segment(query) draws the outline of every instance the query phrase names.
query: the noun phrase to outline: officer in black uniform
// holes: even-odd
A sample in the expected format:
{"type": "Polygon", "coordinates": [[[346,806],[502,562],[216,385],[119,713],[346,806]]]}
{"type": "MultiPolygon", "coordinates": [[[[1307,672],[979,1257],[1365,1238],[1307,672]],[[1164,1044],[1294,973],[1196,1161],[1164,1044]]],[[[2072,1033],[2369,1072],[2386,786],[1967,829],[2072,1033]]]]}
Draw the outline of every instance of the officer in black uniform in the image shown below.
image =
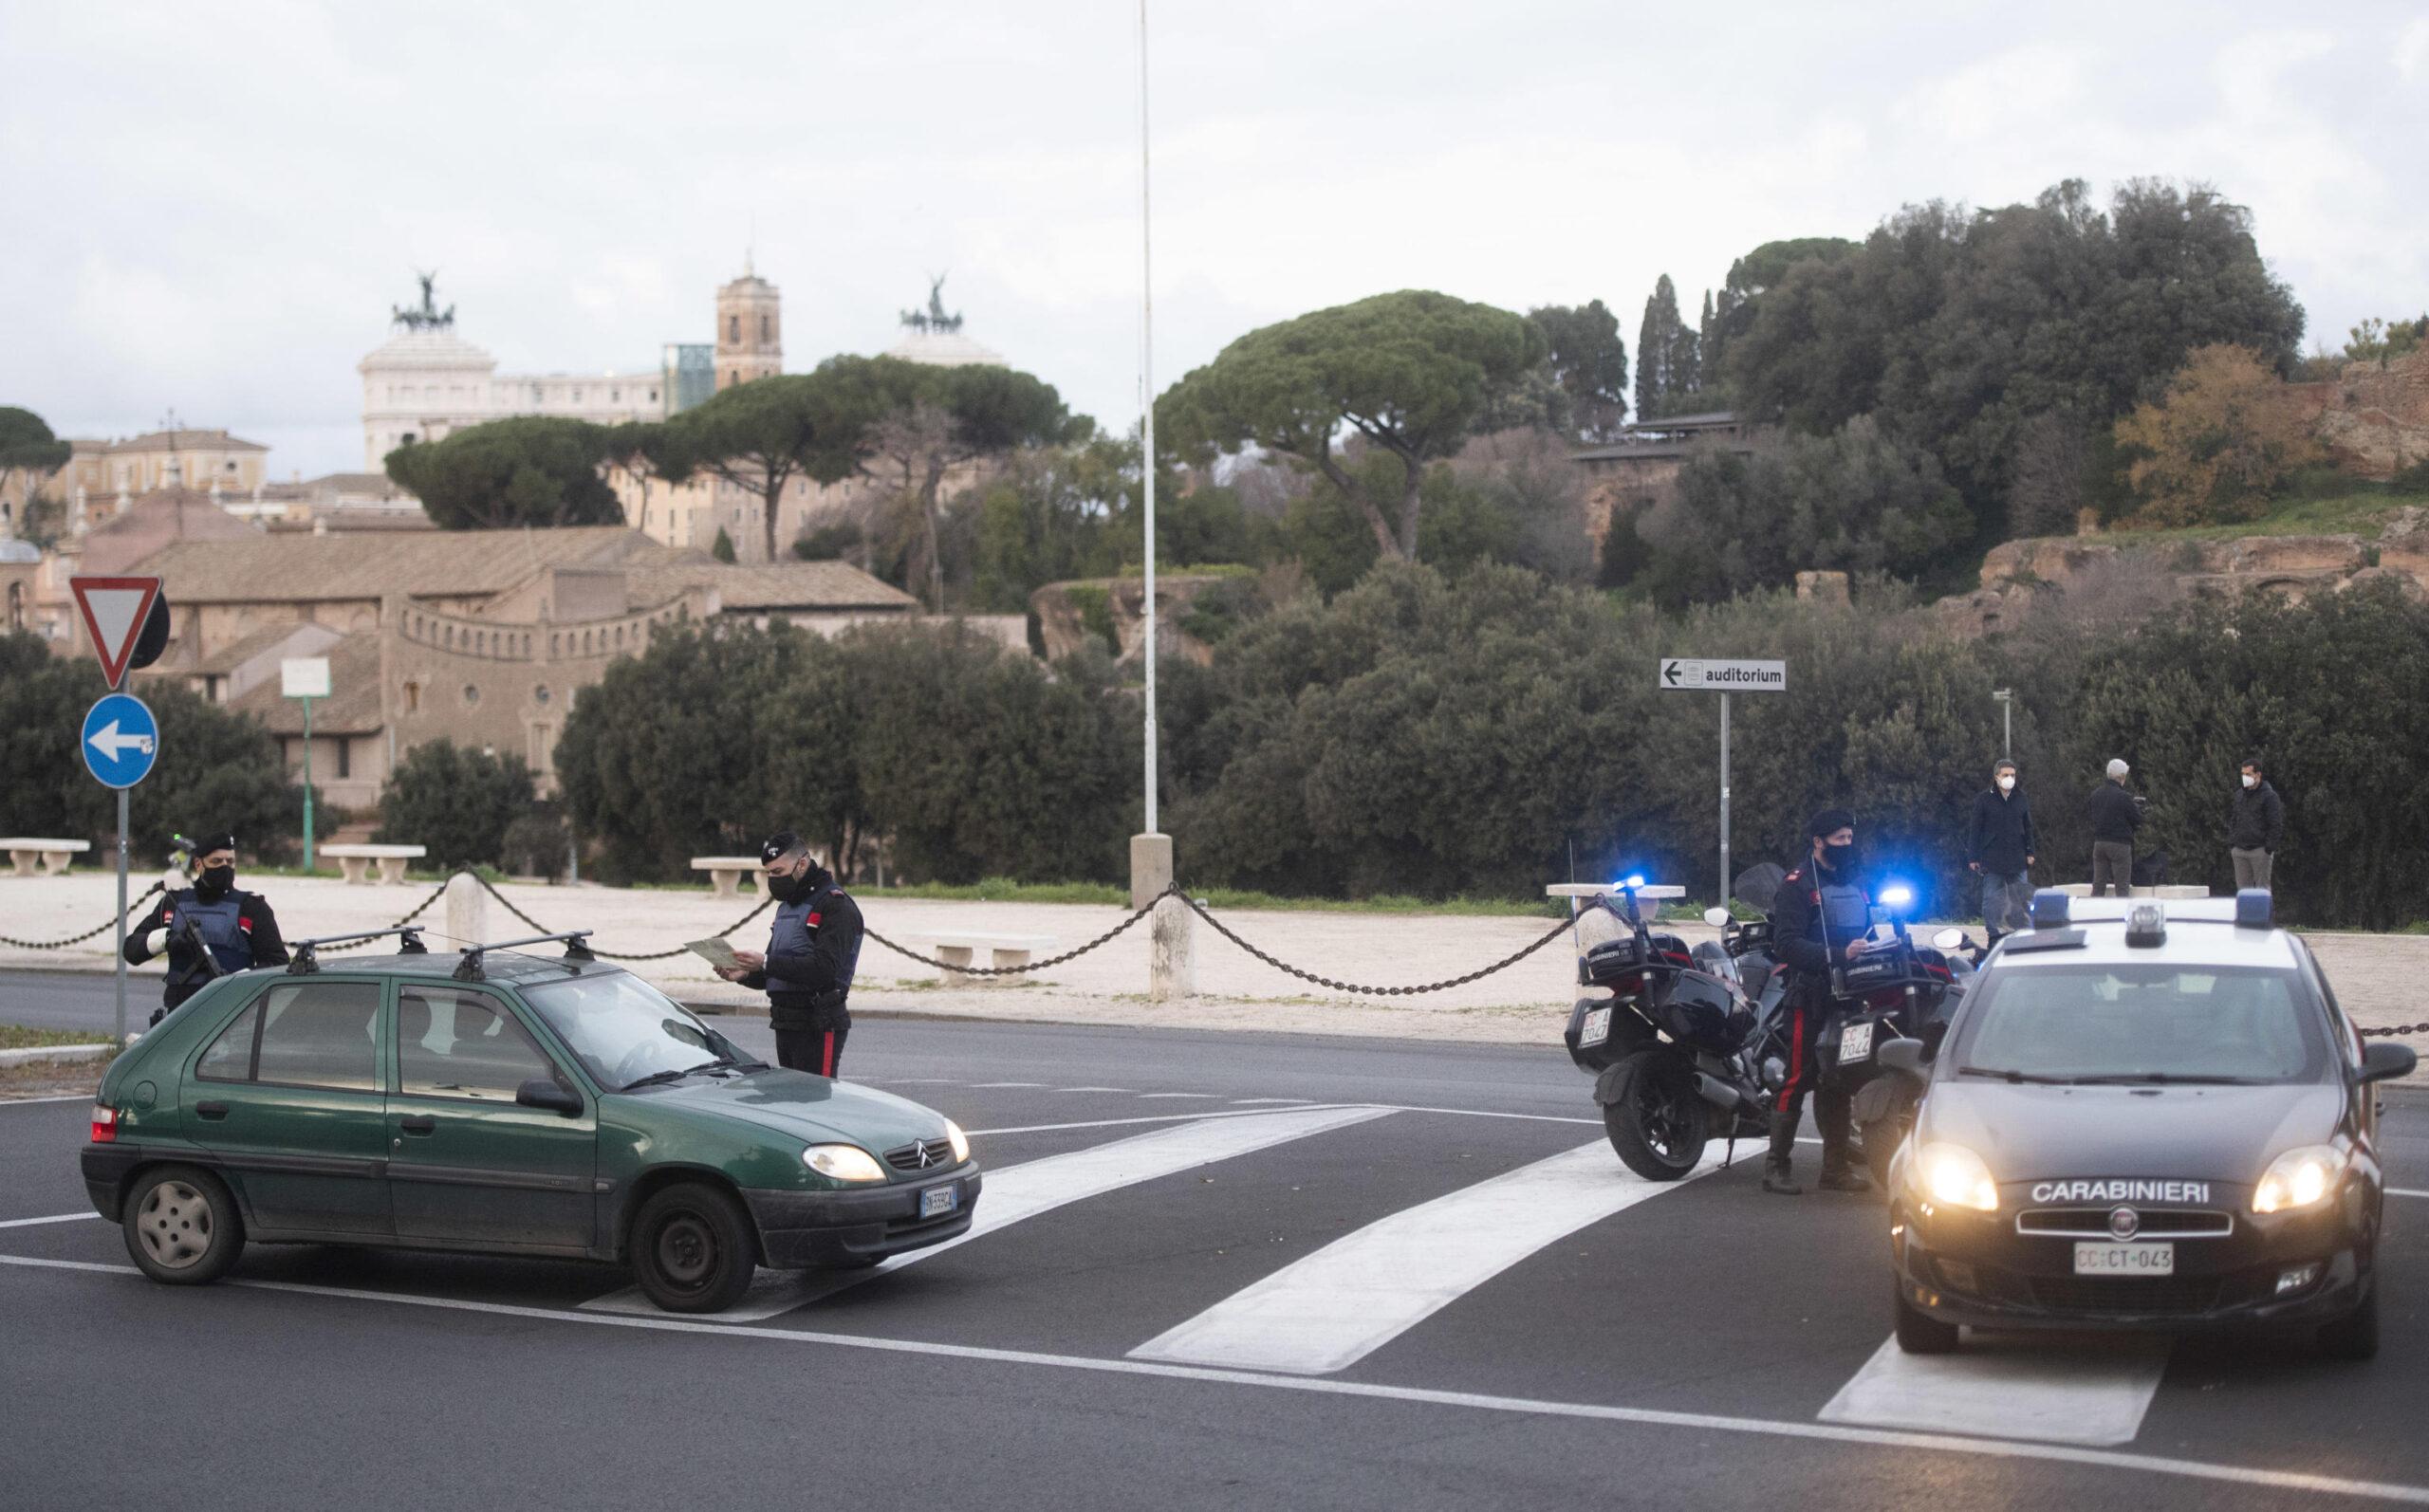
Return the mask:
{"type": "Polygon", "coordinates": [[[815,859],[796,833],[784,830],[761,846],[765,881],[777,906],[767,952],[736,951],[737,968],[718,968],[720,977],[768,992],[780,1065],[835,1078],[850,1025],[847,1003],[864,929],[857,905],[815,859]]]}
{"type": "Polygon", "coordinates": [[[1808,1090],[1815,1091],[1815,1119],[1824,1144],[1820,1185],[1835,1191],[1863,1191],[1869,1180],[1849,1159],[1850,1097],[1845,1089],[1820,1085],[1815,1047],[1832,1003],[1831,969],[1863,953],[1870,923],[1870,898],[1856,876],[1859,859],[1851,813],[1834,808],[1815,813],[1808,824],[1812,855],[1782,879],[1771,911],[1774,951],[1792,973],[1784,1006],[1791,1017],[1789,1072],[1771,1111],[1770,1150],[1762,1184],[1764,1190],[1790,1196],[1803,1193],[1791,1175],[1791,1154],[1808,1090]]]}
{"type": "Polygon", "coordinates": [[[189,851],[196,866],[192,886],[170,893],[158,911],[128,934],[122,952],[127,964],[140,965],[167,949],[168,968],[162,1005],[149,1020],[154,1025],[218,976],[254,968],[286,964],[289,959],[273,912],[263,896],[235,888],[235,837],[224,832],[193,842],[189,851]]]}

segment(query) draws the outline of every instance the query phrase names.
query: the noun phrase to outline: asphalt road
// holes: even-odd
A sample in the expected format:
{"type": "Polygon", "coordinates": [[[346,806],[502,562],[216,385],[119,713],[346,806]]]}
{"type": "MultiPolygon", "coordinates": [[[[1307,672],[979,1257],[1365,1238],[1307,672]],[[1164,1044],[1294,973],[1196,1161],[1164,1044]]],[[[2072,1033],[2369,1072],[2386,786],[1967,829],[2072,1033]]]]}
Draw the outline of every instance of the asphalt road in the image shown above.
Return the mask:
{"type": "MultiPolygon", "coordinates": [[[[13,1504],[121,1506],[174,1495],[179,1506],[661,1505],[1049,1508],[1692,1506],[2235,1508],[2429,1500],[2429,1458],[2415,1407],[2429,1394],[2429,1198],[2390,1198],[2385,1351],[2362,1367],[2321,1362],[2303,1341],[2267,1337],[2147,1344],[1978,1337],[1927,1378],[1881,1356],[1889,1329],[1882,1208],[1875,1197],[1761,1195],[1752,1160],[1665,1189],[1635,1182],[1604,1146],[1585,1081],[1556,1049],[872,1019],[855,1028],[844,1070],[945,1111],[972,1131],[992,1176],[981,1212],[1028,1187],[1034,1215],[832,1293],[769,1273],[734,1316],[700,1322],[633,1309],[609,1267],[308,1247],[250,1250],[230,1284],[187,1291],[134,1276],[116,1231],[81,1212],[82,1102],[0,1106],[0,1449],[13,1504]]],[[[2429,1098],[2390,1097],[2383,1141],[2396,1186],[2429,1189],[2429,1098]]],[[[0,980],[0,1021],[28,1022],[29,1003],[79,1021],[107,979],[0,980]]],[[[765,1053],[765,1024],[729,1018],[722,1026],[765,1053]]]]}

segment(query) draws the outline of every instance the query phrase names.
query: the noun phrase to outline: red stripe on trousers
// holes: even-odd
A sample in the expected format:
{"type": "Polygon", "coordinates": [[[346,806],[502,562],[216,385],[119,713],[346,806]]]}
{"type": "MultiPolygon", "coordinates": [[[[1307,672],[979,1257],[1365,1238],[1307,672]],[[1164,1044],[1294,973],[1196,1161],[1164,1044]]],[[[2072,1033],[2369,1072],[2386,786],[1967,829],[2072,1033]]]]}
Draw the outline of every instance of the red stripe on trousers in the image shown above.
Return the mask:
{"type": "Polygon", "coordinates": [[[830,1030],[823,1034],[822,1065],[821,1076],[832,1078],[835,1067],[834,1047],[835,1033],[830,1030]]]}
{"type": "Polygon", "coordinates": [[[1799,1087],[1802,1072],[1802,1049],[1804,1014],[1801,1008],[1793,1012],[1791,1052],[1789,1073],[1781,1089],[1777,1109],[1783,1113],[1788,1111],[1791,1095],[1799,1087]]]}

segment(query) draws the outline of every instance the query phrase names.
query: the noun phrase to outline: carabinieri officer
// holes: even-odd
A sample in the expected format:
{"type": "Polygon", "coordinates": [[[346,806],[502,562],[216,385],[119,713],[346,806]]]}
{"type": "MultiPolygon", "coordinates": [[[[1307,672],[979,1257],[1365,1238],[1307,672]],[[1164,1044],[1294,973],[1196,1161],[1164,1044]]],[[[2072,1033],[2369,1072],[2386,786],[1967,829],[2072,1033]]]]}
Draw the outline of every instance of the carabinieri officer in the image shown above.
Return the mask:
{"type": "Polygon", "coordinates": [[[766,953],[736,950],[737,968],[717,969],[724,979],[769,992],[779,1063],[785,1067],[835,1078],[850,1025],[847,1004],[864,928],[857,905],[812,856],[796,833],[783,830],[762,845],[762,862],[767,887],[778,905],[766,953]]]}
{"type": "Polygon", "coordinates": [[[259,967],[287,964],[288,958],[274,913],[264,897],[235,888],[235,837],[228,832],[196,840],[190,849],[196,865],[194,885],[169,894],[157,913],[126,938],[122,953],[129,965],[142,965],[166,947],[169,965],[161,1007],[149,1020],[155,1025],[217,976],[259,967]]]}

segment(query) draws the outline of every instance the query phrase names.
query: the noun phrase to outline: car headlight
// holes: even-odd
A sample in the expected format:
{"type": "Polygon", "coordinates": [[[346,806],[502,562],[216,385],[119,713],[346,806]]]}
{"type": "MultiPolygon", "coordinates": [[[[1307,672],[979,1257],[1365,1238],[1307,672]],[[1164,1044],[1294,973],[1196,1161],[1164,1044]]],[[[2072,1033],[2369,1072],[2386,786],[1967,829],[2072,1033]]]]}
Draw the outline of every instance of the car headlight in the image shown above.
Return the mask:
{"type": "Polygon", "coordinates": [[[949,1119],[946,1126],[947,1136],[956,1165],[969,1160],[969,1148],[968,1135],[955,1123],[949,1119]]]}
{"type": "Polygon", "coordinates": [[[1998,1207],[1997,1188],[1984,1160],[1971,1150],[1952,1143],[1933,1142],[1913,1152],[1908,1169],[1917,1191],[1935,1204],[1994,1212],[1998,1207]]]}
{"type": "Polygon", "coordinates": [[[2346,1153],[2331,1146],[2320,1145],[2291,1149],[2273,1159],[2254,1189],[2252,1204],[2253,1211],[2264,1214],[2299,1209],[2316,1205],[2330,1197],[2348,1160],[2346,1153]]]}
{"type": "Polygon", "coordinates": [[[857,1146],[845,1144],[825,1144],[807,1147],[804,1152],[805,1163],[813,1171],[837,1181],[851,1183],[881,1182],[887,1179],[886,1171],[875,1157],[857,1146]]]}

